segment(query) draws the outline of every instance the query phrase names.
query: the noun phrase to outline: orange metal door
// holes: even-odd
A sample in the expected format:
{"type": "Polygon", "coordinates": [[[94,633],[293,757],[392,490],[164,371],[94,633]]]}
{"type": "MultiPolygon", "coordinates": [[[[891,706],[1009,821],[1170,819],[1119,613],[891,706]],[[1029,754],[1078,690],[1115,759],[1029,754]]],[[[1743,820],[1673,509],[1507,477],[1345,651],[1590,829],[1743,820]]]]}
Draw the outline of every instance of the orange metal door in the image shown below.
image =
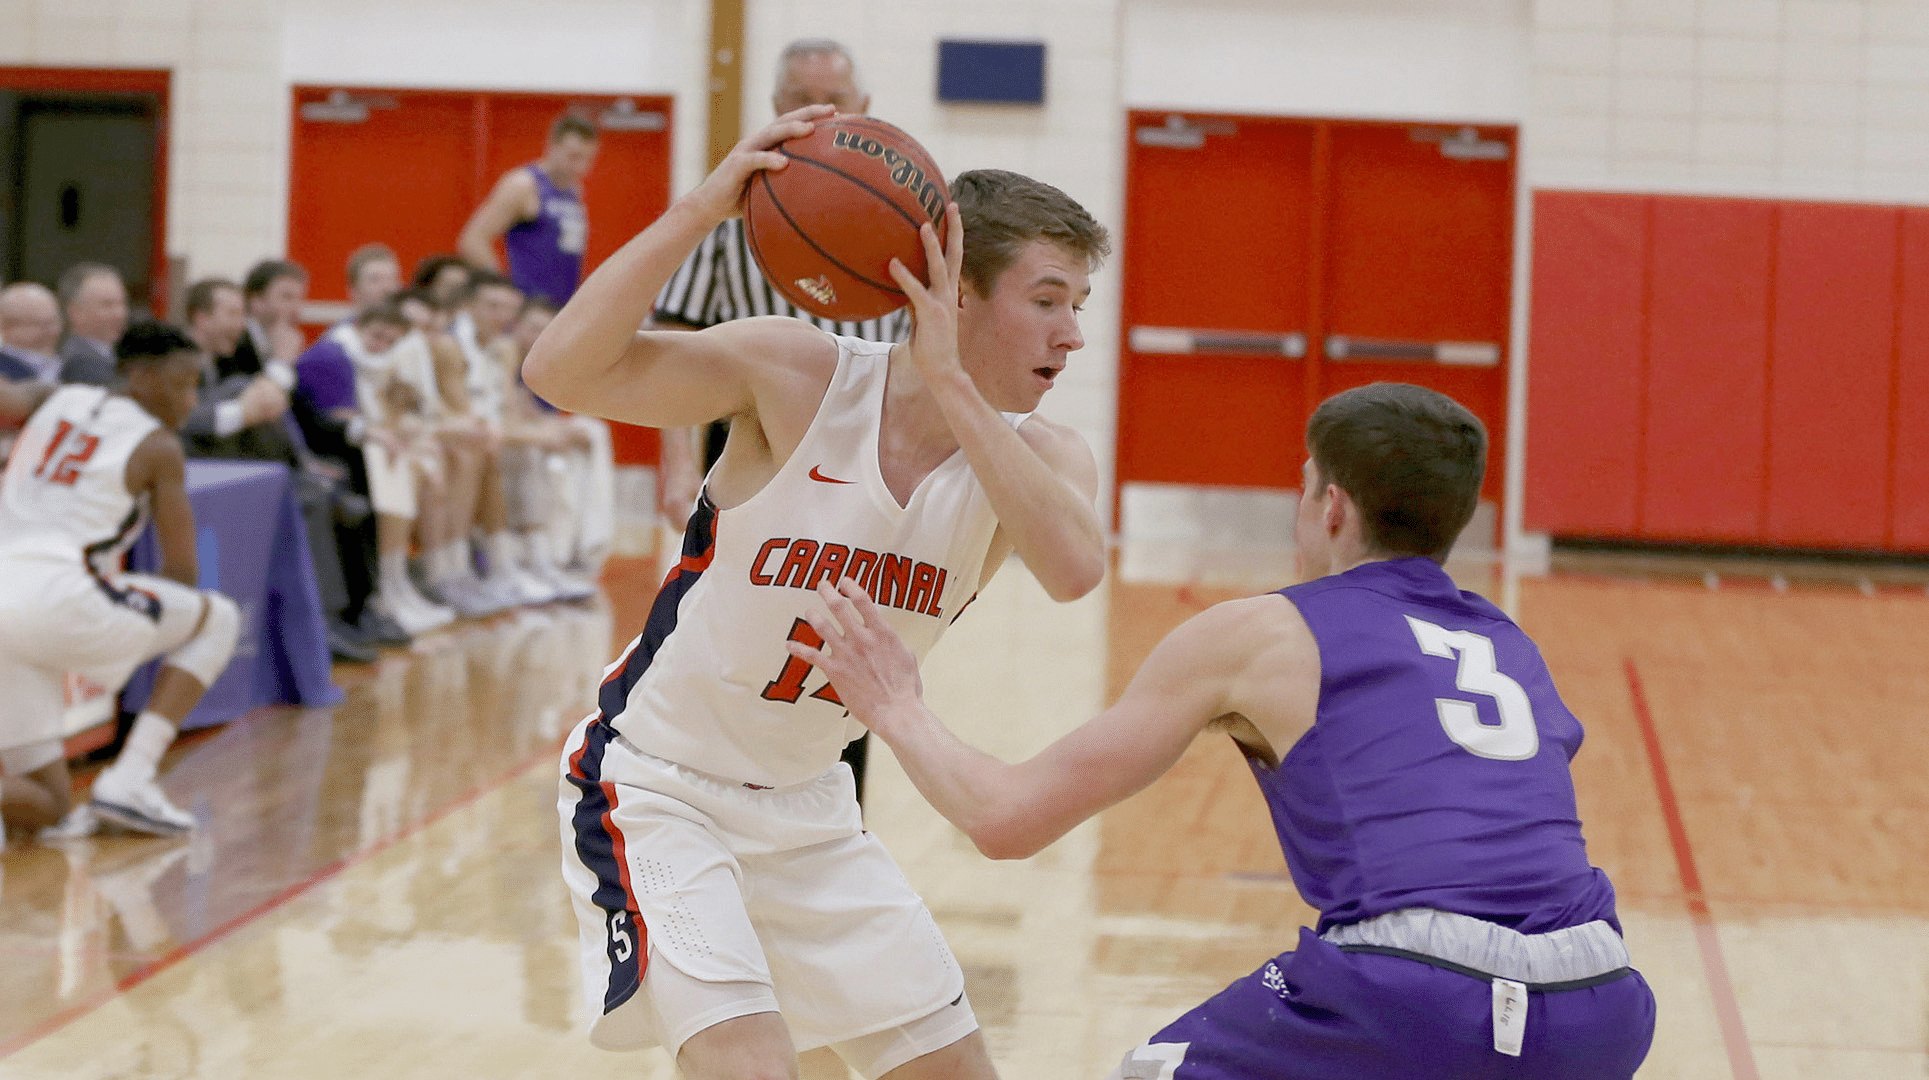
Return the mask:
{"type": "Polygon", "coordinates": [[[1408,381],[1449,393],[1483,419],[1493,440],[1486,494],[1500,494],[1514,213],[1514,130],[1507,128],[1133,112],[1128,151],[1118,449],[1118,481],[1296,488],[1309,410],[1330,393],[1376,380],[1408,381]]]}
{"type": "Polygon", "coordinates": [[[1272,487],[1295,487],[1302,453],[1293,432],[1304,420],[1302,356],[1309,327],[1314,132],[1310,126],[1227,117],[1133,113],[1128,154],[1127,204],[1122,248],[1124,325],[1120,379],[1118,470],[1120,480],[1272,487]]]}
{"type": "MultiPolygon", "coordinates": [[[[541,156],[550,123],[567,110],[596,120],[601,134],[597,163],[584,188],[590,223],[585,273],[660,214],[669,200],[670,151],[669,98],[609,95],[355,88],[295,87],[293,93],[289,257],[311,269],[311,298],[326,301],[346,299],[344,270],[348,254],[367,242],[384,242],[396,251],[407,274],[423,256],[453,251],[463,223],[504,172],[541,156]]],[[[620,425],[615,439],[619,463],[652,464],[658,457],[656,433],[620,425]]]]}

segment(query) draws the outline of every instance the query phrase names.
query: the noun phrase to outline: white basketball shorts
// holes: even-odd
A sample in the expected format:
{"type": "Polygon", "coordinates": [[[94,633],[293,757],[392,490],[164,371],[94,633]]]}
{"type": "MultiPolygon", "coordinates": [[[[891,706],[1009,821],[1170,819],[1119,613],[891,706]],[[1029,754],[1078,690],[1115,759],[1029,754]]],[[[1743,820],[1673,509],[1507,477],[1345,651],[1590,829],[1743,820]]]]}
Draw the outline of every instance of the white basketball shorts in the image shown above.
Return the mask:
{"type": "Polygon", "coordinates": [[[143,574],[121,574],[103,578],[89,574],[79,561],[40,556],[0,559],[0,759],[9,773],[27,772],[52,762],[59,753],[65,704],[65,674],[72,671],[104,686],[119,687],[141,663],[179,647],[193,635],[206,604],[200,591],[169,579],[143,574]]]}
{"type": "Polygon", "coordinates": [[[577,914],[584,990],[599,1012],[589,1029],[592,1043],[608,1050],[662,1045],[674,1055],[690,1036],[717,1022],[752,1013],[779,1011],[800,1050],[829,1045],[869,1076],[964,1038],[978,1027],[964,996],[962,973],[931,916],[879,841],[862,829],[851,771],[841,763],[814,781],[788,788],[755,789],[644,754],[593,716],[574,730],[565,745],[559,791],[564,873],[577,914]],[[913,1043],[880,1058],[878,1033],[895,1033],[913,1043]]]}

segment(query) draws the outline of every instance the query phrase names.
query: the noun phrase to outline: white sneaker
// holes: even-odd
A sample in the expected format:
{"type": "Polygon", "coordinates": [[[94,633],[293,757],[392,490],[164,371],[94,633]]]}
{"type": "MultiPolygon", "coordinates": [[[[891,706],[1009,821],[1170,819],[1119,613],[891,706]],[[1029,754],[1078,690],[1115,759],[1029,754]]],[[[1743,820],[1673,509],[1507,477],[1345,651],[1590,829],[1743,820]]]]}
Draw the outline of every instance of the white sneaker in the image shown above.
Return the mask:
{"type": "Polygon", "coordinates": [[[58,844],[85,839],[95,834],[99,828],[99,820],[95,814],[90,803],[83,802],[76,805],[56,824],[42,828],[35,837],[41,844],[58,844]]]}
{"type": "Polygon", "coordinates": [[[136,783],[122,780],[119,772],[110,766],[97,778],[93,787],[91,804],[94,812],[100,819],[130,830],[160,836],[170,836],[194,830],[196,818],[172,804],[154,779],[136,783]]]}
{"type": "Polygon", "coordinates": [[[385,589],[370,599],[380,610],[412,637],[417,637],[446,625],[454,620],[454,613],[448,609],[439,607],[412,593],[398,591],[393,597],[385,589]]]}
{"type": "Polygon", "coordinates": [[[558,599],[560,594],[556,588],[539,575],[532,572],[524,565],[513,565],[505,569],[504,577],[511,582],[521,598],[521,602],[527,604],[544,604],[558,599]]]}

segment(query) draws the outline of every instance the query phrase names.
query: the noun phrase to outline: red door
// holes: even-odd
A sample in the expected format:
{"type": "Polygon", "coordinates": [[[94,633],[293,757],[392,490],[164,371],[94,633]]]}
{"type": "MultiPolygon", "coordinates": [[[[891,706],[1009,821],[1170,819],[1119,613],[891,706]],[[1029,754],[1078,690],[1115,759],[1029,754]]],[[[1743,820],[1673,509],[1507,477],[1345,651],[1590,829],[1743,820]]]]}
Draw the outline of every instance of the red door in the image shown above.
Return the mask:
{"type": "MultiPolygon", "coordinates": [[[[293,97],[288,257],[310,268],[312,299],[337,302],[346,299],[345,264],[350,253],[367,242],[383,242],[396,251],[406,275],[423,256],[454,251],[460,229],[504,171],[540,158],[550,123],[565,110],[596,119],[600,132],[598,160],[584,188],[590,227],[586,272],[659,215],[668,204],[670,180],[670,99],[658,97],[470,91],[295,87],[293,97]]],[[[650,464],[658,458],[655,433],[618,426],[617,459],[624,464],[650,464]]]]}
{"type": "Polygon", "coordinates": [[[1118,451],[1118,481],[1296,488],[1306,419],[1317,402],[1342,389],[1378,380],[1410,381],[1454,396],[1487,423],[1492,444],[1486,494],[1498,499],[1505,432],[1505,344],[1510,312],[1514,173],[1513,129],[1133,112],[1128,150],[1118,451]]]}

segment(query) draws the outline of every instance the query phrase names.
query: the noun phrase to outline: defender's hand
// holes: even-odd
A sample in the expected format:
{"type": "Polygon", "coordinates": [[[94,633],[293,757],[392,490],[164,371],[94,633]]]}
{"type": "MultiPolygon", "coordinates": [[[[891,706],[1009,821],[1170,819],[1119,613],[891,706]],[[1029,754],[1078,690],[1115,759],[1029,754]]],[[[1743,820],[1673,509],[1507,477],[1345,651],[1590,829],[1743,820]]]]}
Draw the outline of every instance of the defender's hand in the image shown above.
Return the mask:
{"type": "Polygon", "coordinates": [[[888,739],[890,722],[895,711],[920,706],[922,690],[917,661],[862,587],[850,578],[843,578],[834,586],[824,581],[817,589],[826,611],[807,613],[806,620],[824,640],[823,648],[813,648],[795,640],[785,643],[790,653],[824,672],[842,702],[858,720],[888,739]]]}
{"type": "Polygon", "coordinates": [[[943,248],[939,247],[936,230],[929,223],[919,226],[926,257],[929,284],[920,282],[901,261],[894,258],[889,265],[890,274],[909,299],[914,319],[910,348],[914,362],[927,379],[962,375],[957,339],[964,242],[962,219],[956,203],[946,204],[947,243],[943,248]]]}
{"type": "Polygon", "coordinates": [[[777,171],[786,168],[789,158],[774,148],[784,141],[809,134],[815,130],[815,122],[834,116],[835,108],[829,105],[811,105],[785,114],[769,126],[741,141],[705,180],[685,200],[708,217],[720,221],[738,215],[747,183],[757,171],[777,171]]]}

